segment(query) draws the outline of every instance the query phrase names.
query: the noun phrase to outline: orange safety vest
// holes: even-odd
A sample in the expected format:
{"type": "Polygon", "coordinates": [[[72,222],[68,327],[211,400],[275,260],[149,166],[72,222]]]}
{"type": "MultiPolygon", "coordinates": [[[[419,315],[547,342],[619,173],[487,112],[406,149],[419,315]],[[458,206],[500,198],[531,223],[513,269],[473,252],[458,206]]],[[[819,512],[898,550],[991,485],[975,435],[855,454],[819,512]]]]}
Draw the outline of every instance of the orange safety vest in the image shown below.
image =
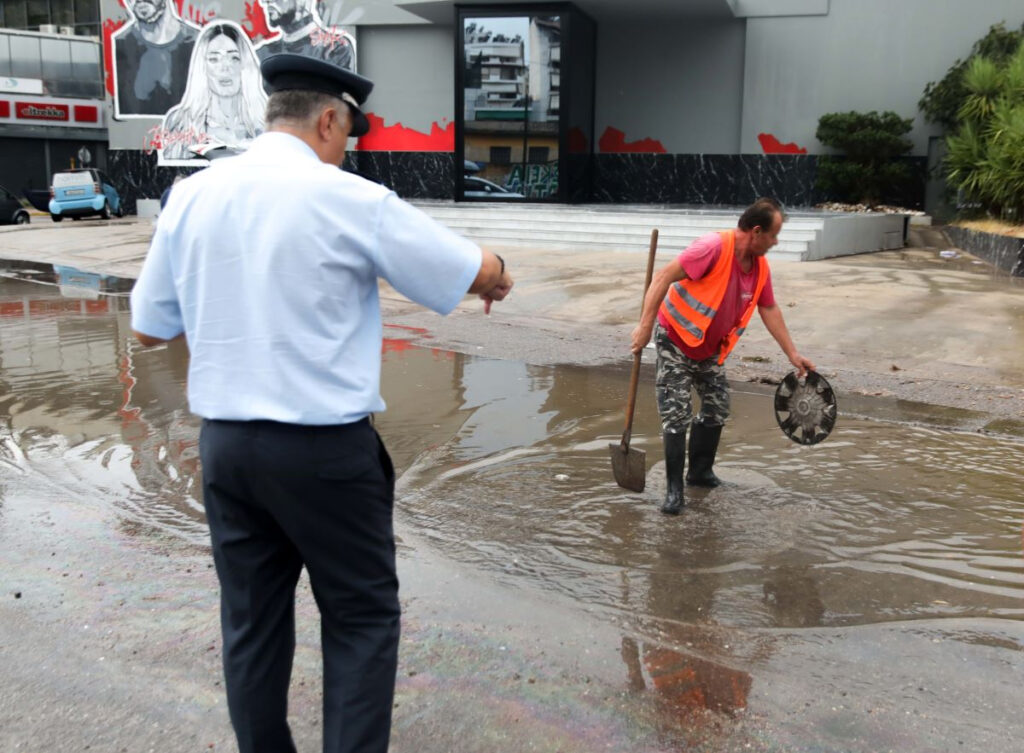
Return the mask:
{"type": "MultiPolygon", "coordinates": [[[[704,342],[707,330],[725,294],[732,273],[735,247],[735,231],[721,231],[722,248],[718,259],[712,269],[699,280],[685,279],[672,284],[659,309],[663,319],[669,323],[673,330],[686,345],[696,347],[704,342]]],[[[754,260],[758,267],[757,279],[753,295],[737,324],[722,341],[717,363],[722,364],[737,342],[753,313],[768,275],[768,264],[761,256],[754,260]]]]}

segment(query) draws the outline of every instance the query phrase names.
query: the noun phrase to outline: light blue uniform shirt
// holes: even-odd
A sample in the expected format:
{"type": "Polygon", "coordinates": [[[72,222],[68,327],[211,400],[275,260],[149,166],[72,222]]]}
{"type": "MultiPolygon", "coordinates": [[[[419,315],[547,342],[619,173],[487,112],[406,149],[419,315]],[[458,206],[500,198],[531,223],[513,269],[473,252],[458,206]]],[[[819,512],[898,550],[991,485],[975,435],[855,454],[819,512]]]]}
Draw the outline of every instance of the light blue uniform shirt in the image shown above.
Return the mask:
{"type": "Polygon", "coordinates": [[[443,315],[453,310],[479,273],[481,249],[406,203],[388,189],[324,163],[298,138],[276,131],[259,136],[243,155],[218,161],[174,187],[132,294],[132,329],[165,340],[185,332],[190,352],[188,395],[191,411],[207,419],[264,420],[310,425],[351,423],[385,407],[379,391],[382,336],[377,277],[383,278],[404,296],[443,315]]]}

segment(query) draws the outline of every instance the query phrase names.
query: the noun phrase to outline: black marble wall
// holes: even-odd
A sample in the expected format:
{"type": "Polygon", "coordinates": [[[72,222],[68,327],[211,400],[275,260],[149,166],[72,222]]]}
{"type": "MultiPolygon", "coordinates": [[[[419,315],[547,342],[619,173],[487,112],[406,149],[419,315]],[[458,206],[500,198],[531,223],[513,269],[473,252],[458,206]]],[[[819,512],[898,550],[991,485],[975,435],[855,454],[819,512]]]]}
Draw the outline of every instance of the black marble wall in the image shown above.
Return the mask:
{"type": "Polygon", "coordinates": [[[408,199],[418,198],[453,199],[455,175],[454,171],[455,155],[449,152],[394,152],[358,151],[348,153],[344,165],[345,169],[375,182],[380,183],[394,190],[400,197],[408,199]]]}
{"type": "MultiPolygon", "coordinates": [[[[572,170],[576,186],[571,197],[574,202],[706,205],[744,205],[761,196],[774,196],[789,207],[805,207],[836,198],[816,190],[816,157],[812,155],[738,155],[598,154],[587,160],[573,159],[572,170]]],[[[404,198],[452,199],[455,175],[455,154],[443,152],[349,152],[344,169],[389,187],[404,198]]],[[[137,198],[158,198],[177,174],[190,174],[195,168],[157,167],[155,153],[148,155],[140,151],[110,150],[108,159],[109,171],[125,201],[128,213],[134,213],[137,198]]],[[[910,158],[917,176],[911,185],[895,188],[891,196],[883,197],[882,202],[910,208],[923,208],[924,194],[925,158],[910,158]]]]}
{"type": "MultiPolygon", "coordinates": [[[[762,196],[773,196],[790,207],[804,207],[839,198],[825,194],[816,188],[817,157],[813,155],[739,155],[601,154],[594,157],[595,167],[591,201],[597,202],[711,205],[745,205],[762,196]]],[[[910,208],[923,208],[925,157],[911,160],[915,178],[911,185],[896,187],[882,202],[910,208]]]]}
{"type": "MultiPolygon", "coordinates": [[[[454,183],[454,154],[437,152],[349,152],[346,157],[344,169],[390,187],[404,198],[429,198],[452,199],[454,183]]],[[[136,214],[136,199],[159,199],[165,189],[172,184],[177,175],[188,175],[201,168],[158,166],[156,153],[149,154],[136,150],[110,150],[108,161],[109,173],[124,201],[127,213],[136,214]]]]}
{"type": "Polygon", "coordinates": [[[202,168],[178,167],[157,167],[157,156],[155,152],[148,154],[139,150],[112,150],[108,151],[107,170],[121,197],[127,214],[137,214],[137,199],[159,199],[166,188],[172,185],[175,177],[180,174],[186,176],[202,168]]]}
{"type": "Polygon", "coordinates": [[[972,230],[956,226],[950,225],[942,229],[952,242],[964,250],[989,262],[997,268],[1014,276],[1024,277],[1024,239],[972,230]]]}

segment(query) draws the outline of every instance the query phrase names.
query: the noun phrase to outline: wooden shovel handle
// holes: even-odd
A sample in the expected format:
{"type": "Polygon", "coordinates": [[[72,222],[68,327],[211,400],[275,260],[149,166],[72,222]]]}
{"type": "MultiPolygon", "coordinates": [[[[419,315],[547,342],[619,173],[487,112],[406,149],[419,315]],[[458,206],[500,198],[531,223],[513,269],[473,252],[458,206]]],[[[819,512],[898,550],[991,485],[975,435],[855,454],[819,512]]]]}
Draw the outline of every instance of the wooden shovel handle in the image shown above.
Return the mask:
{"type": "MultiPolygon", "coordinates": [[[[642,351],[635,353],[628,396],[625,427],[621,445],[624,452],[628,450],[635,407],[638,385],[642,351]]],[[[655,228],[651,234],[645,281],[641,303],[641,317],[643,312],[644,301],[653,276],[653,270],[659,230],[655,228]]]]}

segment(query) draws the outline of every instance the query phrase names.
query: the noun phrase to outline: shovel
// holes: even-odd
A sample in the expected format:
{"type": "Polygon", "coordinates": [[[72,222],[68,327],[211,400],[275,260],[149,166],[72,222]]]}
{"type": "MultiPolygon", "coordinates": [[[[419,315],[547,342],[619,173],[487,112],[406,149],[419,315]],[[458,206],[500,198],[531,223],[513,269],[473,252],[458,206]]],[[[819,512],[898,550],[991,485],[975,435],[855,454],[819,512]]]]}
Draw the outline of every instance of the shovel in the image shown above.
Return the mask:
{"type": "MultiPolygon", "coordinates": [[[[641,492],[645,489],[646,471],[646,452],[629,446],[637,392],[642,351],[635,353],[627,402],[625,429],[620,443],[610,443],[609,447],[614,477],[619,486],[635,492],[641,492]]],[[[641,314],[644,300],[653,275],[653,268],[657,245],[658,229],[653,229],[651,233],[650,247],[641,306],[641,314]]]]}

